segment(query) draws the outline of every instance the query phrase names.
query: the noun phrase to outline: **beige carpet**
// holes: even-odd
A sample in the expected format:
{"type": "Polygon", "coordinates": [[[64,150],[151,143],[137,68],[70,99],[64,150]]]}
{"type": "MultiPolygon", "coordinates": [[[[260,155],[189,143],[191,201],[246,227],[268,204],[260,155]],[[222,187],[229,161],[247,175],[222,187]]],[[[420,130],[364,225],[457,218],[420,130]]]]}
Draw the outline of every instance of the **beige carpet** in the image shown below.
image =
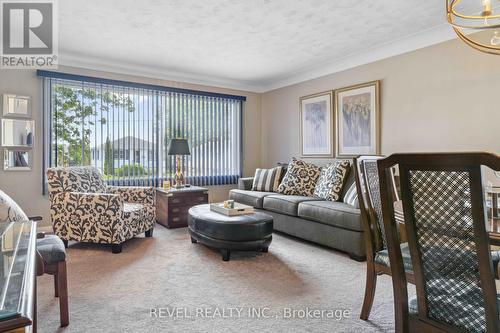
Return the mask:
{"type": "Polygon", "coordinates": [[[352,261],[346,255],[278,234],[274,238],[268,253],[235,253],[230,262],[222,262],[220,254],[200,244],[191,244],[186,229],[168,230],[158,225],[153,238],[137,238],[126,243],[121,254],[113,255],[108,247],[89,244],[71,244],[68,253],[68,270],[70,302],[70,325],[64,329],[59,328],[58,300],[54,298],[52,277],[44,276],[38,279],[38,298],[39,332],[362,332],[391,332],[393,324],[392,289],[389,277],[380,277],[372,314],[369,322],[360,321],[359,314],[363,298],[365,278],[365,264],[352,261]],[[292,310],[307,310],[307,308],[326,311],[314,318],[303,318],[303,311],[295,311],[295,318],[287,318],[292,310]],[[348,310],[350,316],[339,320],[331,317],[337,315],[333,310],[348,310]],[[152,307],[162,314],[162,318],[150,317],[152,307]],[[170,318],[175,308],[178,312],[170,318]],[[258,310],[263,314],[259,319],[258,310]],[[252,317],[248,312],[255,311],[252,317]]]}

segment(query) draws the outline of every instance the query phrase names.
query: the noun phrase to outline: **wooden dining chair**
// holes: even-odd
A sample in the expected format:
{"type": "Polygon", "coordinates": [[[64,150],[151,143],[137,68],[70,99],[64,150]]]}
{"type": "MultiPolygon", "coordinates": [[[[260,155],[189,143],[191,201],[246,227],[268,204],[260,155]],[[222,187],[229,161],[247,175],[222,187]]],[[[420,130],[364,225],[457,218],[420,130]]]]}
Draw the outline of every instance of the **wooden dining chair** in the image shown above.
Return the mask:
{"type": "Polygon", "coordinates": [[[487,221],[485,213],[481,167],[486,166],[496,171],[500,171],[500,156],[486,153],[441,153],[437,154],[396,154],[378,161],[383,218],[386,234],[393,283],[396,332],[478,332],[496,333],[500,332],[498,300],[494,277],[495,270],[490,250],[490,240],[486,229],[487,221]],[[398,165],[406,231],[414,275],[417,296],[408,299],[407,281],[394,213],[391,190],[391,167],[398,165]]]}
{"type": "MultiPolygon", "coordinates": [[[[353,168],[354,168],[358,197],[365,237],[367,263],[366,282],[364,299],[360,317],[363,320],[368,320],[375,296],[378,275],[391,275],[387,244],[382,215],[382,209],[380,197],[379,180],[377,161],[383,158],[382,156],[360,156],[354,159],[353,168]]],[[[401,243],[401,249],[405,262],[405,269],[408,281],[413,281],[413,276],[409,251],[407,243],[401,243]]],[[[393,176],[390,186],[394,202],[398,200],[398,196],[393,176]]]]}

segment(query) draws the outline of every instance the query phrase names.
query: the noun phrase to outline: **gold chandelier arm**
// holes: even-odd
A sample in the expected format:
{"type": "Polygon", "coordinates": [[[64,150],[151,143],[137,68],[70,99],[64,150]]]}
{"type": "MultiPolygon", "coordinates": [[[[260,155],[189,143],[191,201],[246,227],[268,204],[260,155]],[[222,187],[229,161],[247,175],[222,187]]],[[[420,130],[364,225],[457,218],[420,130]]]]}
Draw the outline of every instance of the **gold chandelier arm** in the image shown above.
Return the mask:
{"type": "Polygon", "coordinates": [[[499,19],[500,15],[466,15],[461,13],[456,10],[455,9],[455,5],[456,6],[462,1],[460,0],[451,0],[450,4],[447,6],[447,10],[449,14],[450,13],[454,16],[465,19],[478,19],[476,20],[485,19],[499,19]]]}
{"type": "Polygon", "coordinates": [[[500,48],[498,47],[491,46],[482,44],[475,41],[466,36],[457,28],[453,27],[454,30],[460,39],[469,45],[482,52],[492,54],[497,56],[500,52],[500,48]]]}
{"type": "Polygon", "coordinates": [[[491,25],[485,26],[468,26],[459,24],[449,20],[448,22],[454,27],[459,28],[467,29],[480,30],[489,30],[500,29],[500,23],[498,24],[491,25]]]}

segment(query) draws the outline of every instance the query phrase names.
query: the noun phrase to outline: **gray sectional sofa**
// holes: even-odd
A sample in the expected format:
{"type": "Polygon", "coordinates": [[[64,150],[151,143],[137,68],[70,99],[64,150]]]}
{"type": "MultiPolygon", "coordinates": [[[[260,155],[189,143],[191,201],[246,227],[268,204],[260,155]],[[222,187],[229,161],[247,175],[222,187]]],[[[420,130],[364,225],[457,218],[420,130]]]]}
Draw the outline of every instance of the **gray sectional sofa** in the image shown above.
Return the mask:
{"type": "Polygon", "coordinates": [[[237,202],[253,206],[256,210],[264,211],[274,217],[274,230],[342,251],[347,252],[352,259],[359,261],[365,260],[366,256],[363,227],[359,208],[346,204],[342,200],[350,186],[354,181],[354,173],[351,169],[343,189],[341,199],[337,202],[328,201],[312,197],[285,195],[273,192],[264,192],[252,191],[253,178],[240,178],[238,189],[230,190],[230,198],[237,202]]]}

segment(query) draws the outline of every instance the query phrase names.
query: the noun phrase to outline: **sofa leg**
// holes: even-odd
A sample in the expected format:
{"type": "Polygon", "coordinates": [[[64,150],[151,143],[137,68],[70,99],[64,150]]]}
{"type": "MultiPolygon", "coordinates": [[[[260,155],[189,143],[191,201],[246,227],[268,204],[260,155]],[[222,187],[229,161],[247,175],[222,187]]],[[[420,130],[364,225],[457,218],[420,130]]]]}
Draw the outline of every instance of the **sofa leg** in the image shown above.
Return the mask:
{"type": "Polygon", "coordinates": [[[354,260],[360,262],[366,261],[366,256],[354,255],[356,254],[349,253],[349,257],[354,260]]]}
{"type": "Polygon", "coordinates": [[[261,252],[266,253],[268,252],[268,247],[264,247],[266,248],[262,248],[261,251],[261,252]]]}
{"type": "Polygon", "coordinates": [[[62,240],[65,248],[68,248],[68,240],[62,240]]]}
{"type": "Polygon", "coordinates": [[[197,240],[191,236],[191,243],[195,244],[196,242],[197,244],[197,240]]]}
{"type": "Polygon", "coordinates": [[[229,261],[230,259],[230,250],[228,249],[221,249],[221,252],[223,261],[229,261]]]}
{"type": "Polygon", "coordinates": [[[145,237],[152,237],[153,235],[153,228],[150,229],[145,231],[145,237]]]}
{"type": "Polygon", "coordinates": [[[112,244],[112,253],[117,254],[121,253],[122,251],[122,245],[121,243],[119,244],[112,244]]]}

